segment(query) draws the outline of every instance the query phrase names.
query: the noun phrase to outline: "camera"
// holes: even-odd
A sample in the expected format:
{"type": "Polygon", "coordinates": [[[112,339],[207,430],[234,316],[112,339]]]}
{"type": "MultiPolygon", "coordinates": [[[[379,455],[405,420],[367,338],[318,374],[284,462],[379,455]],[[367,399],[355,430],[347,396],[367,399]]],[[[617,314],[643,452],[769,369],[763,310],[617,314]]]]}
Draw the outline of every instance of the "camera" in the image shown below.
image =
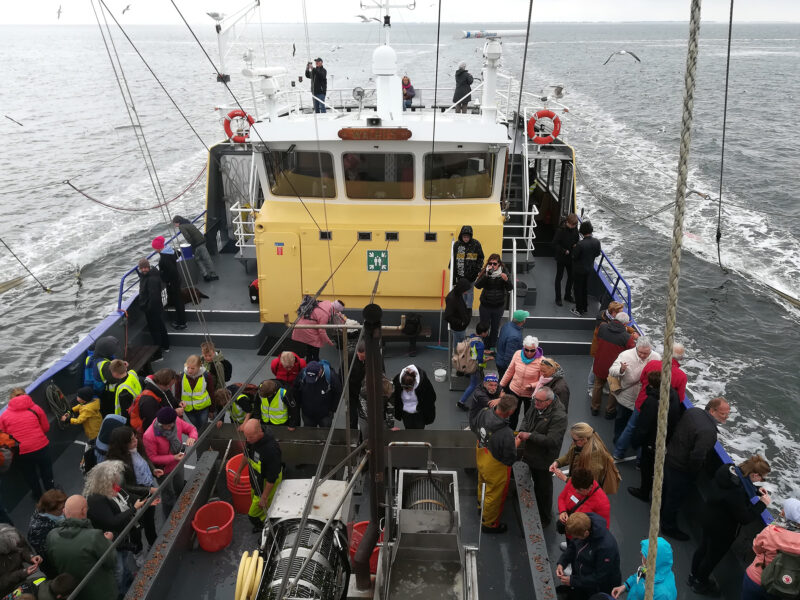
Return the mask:
{"type": "Polygon", "coordinates": [[[179,453],[184,454],[186,450],[186,446],[185,444],[181,444],[179,451],[179,453]]]}

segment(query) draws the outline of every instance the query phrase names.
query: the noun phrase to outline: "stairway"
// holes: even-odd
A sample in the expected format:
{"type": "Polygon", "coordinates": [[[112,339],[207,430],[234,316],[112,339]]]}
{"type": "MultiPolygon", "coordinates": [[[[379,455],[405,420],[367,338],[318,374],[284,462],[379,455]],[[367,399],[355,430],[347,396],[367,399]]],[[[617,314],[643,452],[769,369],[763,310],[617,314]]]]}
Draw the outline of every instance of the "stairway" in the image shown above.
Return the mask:
{"type": "MultiPolygon", "coordinates": [[[[256,308],[249,310],[240,310],[200,309],[200,313],[205,321],[205,326],[201,323],[197,311],[187,306],[186,314],[188,327],[184,330],[177,331],[170,328],[169,333],[171,343],[175,346],[195,347],[199,349],[200,344],[206,340],[206,332],[210,336],[218,348],[250,350],[259,348],[267,336],[266,326],[259,321],[259,312],[256,308]]],[[[167,321],[171,322],[175,320],[174,310],[167,309],[167,321]]]]}

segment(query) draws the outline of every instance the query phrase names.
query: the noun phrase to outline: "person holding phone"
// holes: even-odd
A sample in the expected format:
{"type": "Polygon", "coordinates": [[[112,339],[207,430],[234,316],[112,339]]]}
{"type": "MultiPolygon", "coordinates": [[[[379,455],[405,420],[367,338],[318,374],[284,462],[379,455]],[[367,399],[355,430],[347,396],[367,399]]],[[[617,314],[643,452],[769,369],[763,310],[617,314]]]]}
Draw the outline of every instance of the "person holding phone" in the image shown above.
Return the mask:
{"type": "Polygon", "coordinates": [[[326,113],[325,99],[327,88],[327,72],[323,65],[323,61],[321,57],[315,59],[315,64],[313,67],[311,61],[308,62],[305,73],[305,77],[311,80],[311,89],[314,100],[314,113],[326,113]]]}

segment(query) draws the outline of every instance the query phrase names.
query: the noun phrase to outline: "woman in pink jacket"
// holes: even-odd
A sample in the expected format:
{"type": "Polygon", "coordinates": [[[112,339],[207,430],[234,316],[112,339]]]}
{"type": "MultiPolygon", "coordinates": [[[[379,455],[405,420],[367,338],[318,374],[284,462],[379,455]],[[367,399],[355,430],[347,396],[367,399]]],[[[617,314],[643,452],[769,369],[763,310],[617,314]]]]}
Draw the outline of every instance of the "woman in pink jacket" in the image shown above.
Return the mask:
{"type": "MultiPolygon", "coordinates": [[[[175,469],[178,463],[184,456],[185,446],[193,446],[198,436],[197,429],[186,421],[177,418],[177,412],[171,407],[167,406],[159,409],[156,418],[143,435],[144,447],[148,458],[156,467],[161,468],[164,472],[162,479],[175,469]],[[185,444],[182,440],[185,433],[188,437],[185,444]]],[[[160,491],[165,518],[169,515],[185,483],[182,468],[172,479],[170,484],[160,491]]]]}
{"type": "MultiPolygon", "coordinates": [[[[334,345],[324,329],[296,329],[292,331],[292,339],[305,345],[305,358],[307,362],[319,361],[320,348],[325,345],[334,345]]],[[[344,323],[344,318],[341,313],[344,308],[344,303],[339,300],[333,301],[320,301],[308,317],[299,318],[298,325],[323,325],[331,323],[344,323]]]]}
{"type": "Polygon", "coordinates": [[[42,408],[35,404],[22,388],[14,388],[11,393],[11,398],[7,407],[0,417],[0,429],[14,437],[19,442],[19,455],[14,462],[19,467],[37,502],[44,491],[54,488],[52,462],[48,448],[49,440],[46,434],[49,429],[49,421],[42,408]]]}
{"type": "Polygon", "coordinates": [[[540,377],[540,365],[543,351],[538,345],[538,339],[533,336],[526,336],[523,341],[523,349],[515,352],[507,369],[500,383],[501,387],[518,397],[518,405],[516,411],[511,417],[509,423],[512,429],[517,429],[517,423],[521,408],[524,404],[523,417],[529,409],[531,404],[531,398],[540,377]]]}
{"type": "MultiPolygon", "coordinates": [[[[753,542],[753,550],[755,554],[755,559],[747,569],[743,579],[741,600],[777,600],[778,596],[768,593],[763,586],[762,576],[765,568],[774,561],[779,551],[796,555],[800,554],[800,500],[793,498],[786,501],[781,514],[787,522],[783,527],[771,524],[764,528],[755,538],[753,542]]],[[[788,584],[795,583],[790,576],[788,584]]]]}

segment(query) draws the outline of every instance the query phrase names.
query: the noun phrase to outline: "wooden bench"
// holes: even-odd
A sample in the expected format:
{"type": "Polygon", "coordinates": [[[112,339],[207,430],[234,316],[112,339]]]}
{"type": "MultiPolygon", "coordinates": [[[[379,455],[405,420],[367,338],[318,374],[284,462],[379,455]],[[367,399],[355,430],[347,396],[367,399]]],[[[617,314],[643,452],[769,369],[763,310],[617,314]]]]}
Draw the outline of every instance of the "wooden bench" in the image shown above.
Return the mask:
{"type": "MultiPolygon", "coordinates": [[[[398,330],[390,330],[382,332],[382,338],[391,341],[401,339],[406,339],[411,337],[398,330]]],[[[432,334],[432,328],[429,326],[423,326],[420,332],[415,336],[417,339],[430,338],[432,334]]]]}
{"type": "Polygon", "coordinates": [[[151,364],[152,358],[159,350],[159,346],[155,345],[145,345],[141,346],[127,347],[126,358],[129,368],[144,376],[151,374],[153,372],[151,364]]]}

